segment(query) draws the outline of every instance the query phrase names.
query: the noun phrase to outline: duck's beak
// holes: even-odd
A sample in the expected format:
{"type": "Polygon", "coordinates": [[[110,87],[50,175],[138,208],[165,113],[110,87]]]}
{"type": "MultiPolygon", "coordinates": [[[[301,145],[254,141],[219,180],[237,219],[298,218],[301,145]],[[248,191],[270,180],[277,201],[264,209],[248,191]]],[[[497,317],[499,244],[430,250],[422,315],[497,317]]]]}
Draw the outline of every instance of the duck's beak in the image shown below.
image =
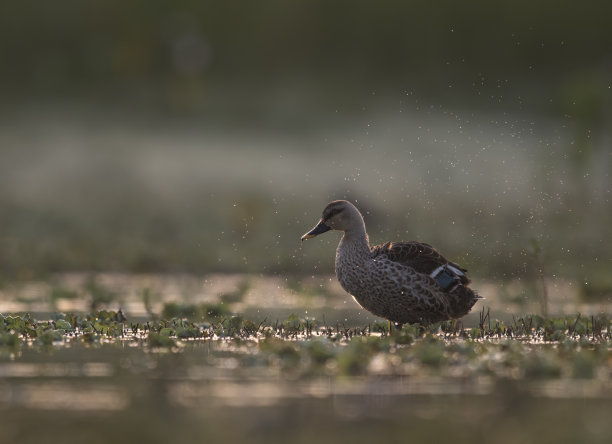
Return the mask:
{"type": "Polygon", "coordinates": [[[321,219],[317,225],[311,230],[302,236],[301,239],[302,241],[306,239],[312,238],[327,231],[331,229],[331,228],[324,223],[322,219],[321,219]]]}

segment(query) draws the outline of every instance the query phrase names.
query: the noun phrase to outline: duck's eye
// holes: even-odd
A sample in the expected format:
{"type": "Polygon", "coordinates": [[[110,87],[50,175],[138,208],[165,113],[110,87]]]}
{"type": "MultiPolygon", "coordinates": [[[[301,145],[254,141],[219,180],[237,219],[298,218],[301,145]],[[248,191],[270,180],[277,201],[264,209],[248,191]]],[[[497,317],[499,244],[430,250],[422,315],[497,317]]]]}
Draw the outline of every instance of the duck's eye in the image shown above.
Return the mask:
{"type": "Polygon", "coordinates": [[[335,208],[337,209],[331,209],[323,218],[324,221],[328,220],[338,214],[343,210],[341,209],[335,208]]]}

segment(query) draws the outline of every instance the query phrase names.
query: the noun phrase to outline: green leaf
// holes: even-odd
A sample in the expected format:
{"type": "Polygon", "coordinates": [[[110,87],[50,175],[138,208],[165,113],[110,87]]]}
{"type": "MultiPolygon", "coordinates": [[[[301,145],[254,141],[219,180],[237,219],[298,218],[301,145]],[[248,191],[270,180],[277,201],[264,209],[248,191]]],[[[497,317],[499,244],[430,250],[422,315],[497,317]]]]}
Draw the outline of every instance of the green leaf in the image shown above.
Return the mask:
{"type": "Polygon", "coordinates": [[[60,319],[60,320],[55,321],[55,325],[57,329],[68,330],[72,330],[72,325],[68,322],[64,320],[60,319]]]}

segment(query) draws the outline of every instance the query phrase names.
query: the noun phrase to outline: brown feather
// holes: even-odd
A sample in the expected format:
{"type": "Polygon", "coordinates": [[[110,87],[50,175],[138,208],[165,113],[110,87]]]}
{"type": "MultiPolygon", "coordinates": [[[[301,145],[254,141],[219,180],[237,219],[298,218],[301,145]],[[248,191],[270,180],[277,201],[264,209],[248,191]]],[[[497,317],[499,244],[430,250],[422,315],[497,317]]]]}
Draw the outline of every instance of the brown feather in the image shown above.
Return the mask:
{"type": "MultiPolygon", "coordinates": [[[[442,265],[451,265],[466,274],[467,270],[448,260],[429,244],[415,241],[407,242],[390,242],[372,247],[372,252],[375,257],[384,254],[389,259],[395,262],[401,263],[412,268],[419,273],[430,274],[437,268],[442,265]]],[[[467,285],[470,281],[465,275],[460,277],[462,284],[467,285]]]]}

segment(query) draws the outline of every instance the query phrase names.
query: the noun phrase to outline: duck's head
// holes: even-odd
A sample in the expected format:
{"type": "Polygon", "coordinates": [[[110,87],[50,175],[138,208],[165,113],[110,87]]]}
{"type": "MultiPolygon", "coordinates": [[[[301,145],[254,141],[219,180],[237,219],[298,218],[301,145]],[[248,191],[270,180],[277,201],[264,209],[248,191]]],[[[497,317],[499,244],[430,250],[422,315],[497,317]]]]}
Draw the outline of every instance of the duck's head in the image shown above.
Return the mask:
{"type": "Polygon", "coordinates": [[[363,230],[364,224],[362,216],[356,207],[351,203],[345,200],[338,200],[328,203],[323,212],[322,217],[317,225],[311,230],[301,237],[302,241],[316,236],[330,230],[335,230],[347,232],[358,229],[363,230]]]}

